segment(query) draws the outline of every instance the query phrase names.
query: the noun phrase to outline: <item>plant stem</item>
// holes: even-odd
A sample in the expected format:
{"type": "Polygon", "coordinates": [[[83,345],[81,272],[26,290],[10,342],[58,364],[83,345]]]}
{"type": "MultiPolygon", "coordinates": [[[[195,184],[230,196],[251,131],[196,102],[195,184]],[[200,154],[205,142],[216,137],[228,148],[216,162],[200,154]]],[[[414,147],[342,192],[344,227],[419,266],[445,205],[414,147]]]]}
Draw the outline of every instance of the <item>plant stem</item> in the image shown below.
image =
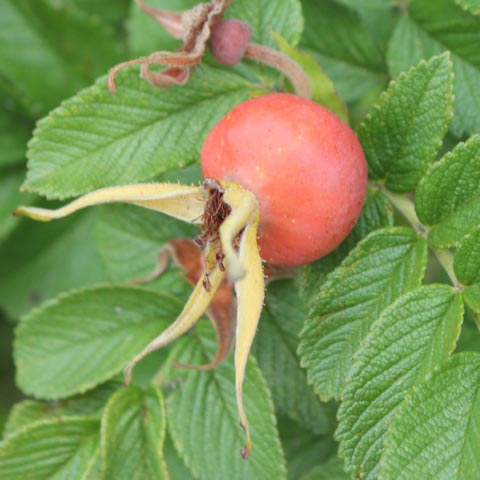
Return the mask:
{"type": "MultiPolygon", "coordinates": [[[[397,194],[390,191],[383,185],[379,183],[372,183],[371,181],[370,185],[377,190],[382,192],[390,201],[394,206],[410,224],[423,238],[428,239],[429,228],[421,223],[416,214],[413,200],[406,194],[397,194]]],[[[455,289],[459,291],[463,291],[463,287],[456,277],[453,266],[453,252],[449,249],[445,249],[434,247],[430,245],[429,246],[440,264],[446,272],[455,289]]]]}

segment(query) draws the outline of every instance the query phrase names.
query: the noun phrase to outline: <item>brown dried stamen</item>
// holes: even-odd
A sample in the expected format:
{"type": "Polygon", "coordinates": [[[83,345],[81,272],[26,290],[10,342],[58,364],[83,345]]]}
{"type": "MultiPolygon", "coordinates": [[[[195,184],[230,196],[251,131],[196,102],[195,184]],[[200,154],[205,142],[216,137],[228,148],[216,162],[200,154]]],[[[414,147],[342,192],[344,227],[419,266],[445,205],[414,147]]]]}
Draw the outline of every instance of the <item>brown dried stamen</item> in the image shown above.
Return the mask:
{"type": "MultiPolygon", "coordinates": [[[[219,230],[221,225],[225,219],[231,212],[231,208],[223,199],[224,192],[217,182],[209,180],[205,182],[205,189],[208,190],[209,196],[206,202],[203,217],[202,230],[201,234],[196,237],[194,241],[198,246],[203,248],[209,243],[219,242],[219,248],[216,254],[216,263],[223,272],[225,269],[223,262],[224,256],[220,242],[220,235],[219,230]]],[[[207,275],[204,284],[204,288],[209,291],[208,276],[208,272],[206,272],[207,275]]]]}

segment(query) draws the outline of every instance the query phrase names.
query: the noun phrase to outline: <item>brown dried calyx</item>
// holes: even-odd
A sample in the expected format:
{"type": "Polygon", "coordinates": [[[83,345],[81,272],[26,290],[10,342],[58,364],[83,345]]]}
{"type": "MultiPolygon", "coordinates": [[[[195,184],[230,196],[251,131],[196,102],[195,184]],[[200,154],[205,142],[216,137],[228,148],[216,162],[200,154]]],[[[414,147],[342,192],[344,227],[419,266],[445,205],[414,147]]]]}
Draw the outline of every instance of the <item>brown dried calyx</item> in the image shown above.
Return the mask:
{"type": "Polygon", "coordinates": [[[232,66],[240,62],[244,57],[252,59],[278,69],[290,80],[297,95],[307,98],[311,96],[310,84],[305,73],[297,63],[281,53],[268,47],[250,42],[252,32],[250,26],[245,22],[235,19],[222,19],[222,15],[233,0],[213,0],[208,3],[201,3],[189,10],[181,12],[174,12],[145,5],[142,0],[136,0],[137,5],[146,13],[155,20],[172,36],[183,40],[183,48],[177,52],[161,51],[155,52],[148,56],[121,63],[111,69],[108,79],[108,87],[113,94],[116,90],[115,76],[122,69],[132,65],[141,64],[141,75],[152,85],[158,87],[167,87],[172,84],[184,84],[189,78],[190,70],[201,62],[208,45],[216,60],[221,64],[232,66]],[[163,71],[154,71],[150,69],[152,65],[165,66],[163,71]]]}

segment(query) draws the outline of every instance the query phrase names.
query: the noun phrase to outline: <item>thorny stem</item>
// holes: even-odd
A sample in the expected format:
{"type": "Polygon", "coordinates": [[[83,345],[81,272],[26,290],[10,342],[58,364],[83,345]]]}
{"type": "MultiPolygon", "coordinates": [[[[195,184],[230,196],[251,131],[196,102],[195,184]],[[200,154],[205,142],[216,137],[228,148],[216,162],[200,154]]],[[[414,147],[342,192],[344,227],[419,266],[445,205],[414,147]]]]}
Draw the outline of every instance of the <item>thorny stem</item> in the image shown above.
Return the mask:
{"type": "Polygon", "coordinates": [[[308,77],[299,64],[282,53],[263,45],[253,43],[249,43],[246,48],[245,57],[270,66],[282,72],[290,81],[297,95],[311,100],[311,89],[308,77]]]}
{"type": "MultiPolygon", "coordinates": [[[[428,238],[429,228],[421,223],[416,214],[413,201],[408,195],[397,194],[390,191],[381,184],[377,182],[373,183],[371,181],[370,185],[377,190],[382,192],[391,202],[395,207],[421,236],[426,239],[428,238]]],[[[456,277],[453,266],[453,252],[449,249],[445,249],[434,247],[429,245],[430,248],[435,255],[440,264],[446,272],[455,289],[459,291],[463,291],[463,287],[456,277]]]]}

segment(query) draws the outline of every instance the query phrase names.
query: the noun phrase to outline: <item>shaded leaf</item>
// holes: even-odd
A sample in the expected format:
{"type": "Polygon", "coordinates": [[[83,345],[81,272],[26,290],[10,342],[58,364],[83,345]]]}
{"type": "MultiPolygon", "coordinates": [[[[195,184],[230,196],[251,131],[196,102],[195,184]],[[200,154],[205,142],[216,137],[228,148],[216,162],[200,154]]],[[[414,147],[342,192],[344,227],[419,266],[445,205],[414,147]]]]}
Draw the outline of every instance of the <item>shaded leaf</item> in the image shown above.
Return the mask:
{"type": "Polygon", "coordinates": [[[177,317],[181,306],[175,298],[139,287],[125,287],[117,286],[91,288],[74,292],[47,303],[24,318],[17,329],[14,345],[14,353],[17,369],[17,382],[25,392],[46,399],[57,399],[90,389],[121,371],[129,360],[171,323],[177,317]]]}
{"type": "Polygon", "coordinates": [[[271,390],[277,413],[287,416],[295,420],[305,428],[317,434],[328,433],[332,428],[332,405],[323,405],[307,383],[306,372],[300,368],[300,361],[296,352],[299,342],[298,335],[306,317],[306,312],[300,307],[301,303],[292,280],[275,282],[269,285],[264,308],[252,352],[255,356],[271,390]]]}
{"type": "Polygon", "coordinates": [[[304,0],[302,4],[305,18],[305,31],[300,44],[301,48],[312,54],[333,81],[336,88],[342,98],[346,102],[357,99],[370,89],[384,86],[386,82],[384,56],[382,47],[362,21],[357,13],[332,1],[304,0]]]}
{"type": "Polygon", "coordinates": [[[445,285],[429,285],[417,289],[401,297],[383,312],[378,321],[374,323],[368,336],[355,356],[355,362],[349,374],[349,380],[342,394],[342,403],[338,412],[339,424],[335,437],[340,441],[339,454],[346,460],[346,469],[353,477],[372,479],[377,478],[380,458],[383,451],[383,443],[388,434],[387,429],[397,407],[403,400],[405,393],[416,383],[422,380],[428,372],[441,363],[453,350],[460,332],[460,327],[463,317],[463,304],[460,295],[445,285]]]}
{"type": "Polygon", "coordinates": [[[301,480],[347,480],[350,478],[344,469],[344,464],[342,460],[335,456],[325,463],[321,465],[315,467],[306,475],[301,478],[301,480]]]}
{"type": "Polygon", "coordinates": [[[411,390],[398,410],[392,422],[387,444],[382,460],[379,479],[439,478],[453,480],[459,479],[469,480],[477,477],[480,468],[478,452],[480,447],[480,398],[479,394],[480,376],[480,353],[461,353],[453,356],[416,388],[411,390]]]}
{"type": "Polygon", "coordinates": [[[0,478],[11,480],[43,480],[67,478],[73,480],[84,480],[92,470],[95,464],[98,453],[98,436],[99,420],[77,417],[68,419],[62,422],[52,421],[39,422],[19,431],[0,444],[0,478]]]}
{"type": "Polygon", "coordinates": [[[477,134],[464,143],[460,143],[437,163],[433,164],[420,183],[415,199],[415,209],[420,220],[426,225],[432,226],[427,239],[432,245],[442,248],[455,245],[477,225],[480,217],[480,134],[477,134]]]}
{"type": "Polygon", "coordinates": [[[102,479],[147,479],[152,480],[169,478],[163,455],[163,446],[166,431],[165,416],[165,410],[162,397],[159,389],[151,385],[145,392],[133,385],[118,391],[110,400],[107,405],[102,419],[101,438],[103,466],[102,479]]]}
{"type": "Polygon", "coordinates": [[[369,168],[369,177],[378,180],[384,180],[388,189],[399,192],[406,192],[414,189],[429,164],[434,161],[453,114],[453,81],[452,66],[447,54],[430,58],[428,62],[423,61],[393,81],[369,114],[359,129],[359,138],[365,151],[369,168]]]}
{"type": "Polygon", "coordinates": [[[64,9],[51,7],[45,0],[4,0],[0,7],[0,70],[28,97],[35,103],[34,108],[37,114],[47,111],[103,73],[120,59],[119,44],[112,30],[94,20],[78,16],[64,9]]]}
{"type": "Polygon", "coordinates": [[[118,91],[113,95],[107,88],[104,79],[66,102],[39,123],[29,147],[29,169],[24,187],[50,197],[61,198],[78,195],[100,187],[135,182],[148,179],[160,173],[196,162],[204,138],[213,125],[234,106],[254,94],[259,94],[263,91],[261,87],[247,82],[235,74],[202,66],[197,69],[187,84],[182,86],[172,86],[167,89],[156,89],[140,78],[134,68],[117,75],[118,91]]]}
{"type": "Polygon", "coordinates": [[[7,313],[13,317],[23,314],[41,302],[67,290],[99,282],[105,278],[92,233],[96,212],[89,211],[58,222],[53,222],[47,225],[24,219],[0,247],[0,263],[1,267],[0,284],[0,303],[7,313]]]}
{"type": "MultiPolygon", "coordinates": [[[[187,371],[173,367],[167,368],[161,377],[162,387],[171,390],[170,394],[166,394],[168,428],[177,449],[194,476],[206,480],[212,480],[229,478],[233,480],[274,478],[279,480],[286,477],[285,465],[273,414],[273,405],[267,387],[255,362],[250,358],[247,368],[244,386],[244,401],[250,424],[253,449],[246,462],[241,458],[240,451],[244,443],[244,434],[238,423],[235,392],[234,369],[233,362],[229,359],[211,371],[187,371]]],[[[207,363],[215,354],[215,337],[206,322],[198,322],[194,332],[176,344],[170,357],[179,363],[188,365],[207,363]]]]}
{"type": "Polygon", "coordinates": [[[307,368],[309,382],[313,384],[315,391],[324,399],[339,398],[346,376],[352,365],[352,358],[373,322],[379,317],[382,311],[401,295],[419,285],[424,273],[427,258],[426,242],[410,229],[399,227],[375,231],[359,243],[337,269],[330,273],[314,301],[308,318],[300,336],[299,352],[302,366],[307,368]]]}

